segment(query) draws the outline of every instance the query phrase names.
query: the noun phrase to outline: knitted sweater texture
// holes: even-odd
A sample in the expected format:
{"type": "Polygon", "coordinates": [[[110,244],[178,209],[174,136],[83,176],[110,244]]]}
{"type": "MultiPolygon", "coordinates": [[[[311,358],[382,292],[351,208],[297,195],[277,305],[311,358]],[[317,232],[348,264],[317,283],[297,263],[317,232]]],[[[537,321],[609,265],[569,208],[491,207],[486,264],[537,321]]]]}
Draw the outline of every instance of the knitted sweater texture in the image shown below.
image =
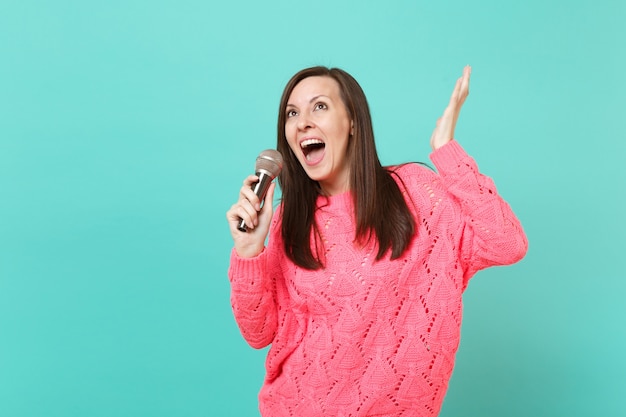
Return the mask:
{"type": "Polygon", "coordinates": [[[242,334],[252,347],[262,348],[271,344],[266,361],[266,378],[259,395],[260,412],[264,417],[375,416],[435,416],[439,413],[452,371],[459,342],[462,313],[462,294],[470,278],[479,270],[490,266],[510,264],[520,260],[527,251],[527,240],[520,224],[508,205],[498,194],[492,180],[479,173],[477,166],[455,140],[430,154],[438,173],[418,164],[407,164],[394,168],[398,183],[416,220],[417,231],[403,256],[391,261],[388,255],[376,262],[377,246],[374,241],[361,246],[354,242],[355,230],[354,208],[350,193],[319,198],[315,217],[325,249],[325,268],[313,271],[298,267],[285,256],[281,234],[281,207],[274,214],[266,249],[254,258],[241,258],[232,250],[229,273],[233,312],[242,334]]]}

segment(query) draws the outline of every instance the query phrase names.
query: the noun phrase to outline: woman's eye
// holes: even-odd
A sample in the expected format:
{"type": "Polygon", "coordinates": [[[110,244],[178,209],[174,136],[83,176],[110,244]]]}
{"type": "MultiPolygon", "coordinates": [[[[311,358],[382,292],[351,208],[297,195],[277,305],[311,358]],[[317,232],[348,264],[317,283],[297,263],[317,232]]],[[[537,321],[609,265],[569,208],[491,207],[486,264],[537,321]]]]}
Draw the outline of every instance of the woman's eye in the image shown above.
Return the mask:
{"type": "Polygon", "coordinates": [[[288,110],[286,114],[288,118],[292,117],[298,114],[297,113],[295,110],[288,110]]]}
{"type": "Polygon", "coordinates": [[[322,110],[327,109],[327,105],[324,103],[317,103],[315,106],[315,110],[322,110]]]}

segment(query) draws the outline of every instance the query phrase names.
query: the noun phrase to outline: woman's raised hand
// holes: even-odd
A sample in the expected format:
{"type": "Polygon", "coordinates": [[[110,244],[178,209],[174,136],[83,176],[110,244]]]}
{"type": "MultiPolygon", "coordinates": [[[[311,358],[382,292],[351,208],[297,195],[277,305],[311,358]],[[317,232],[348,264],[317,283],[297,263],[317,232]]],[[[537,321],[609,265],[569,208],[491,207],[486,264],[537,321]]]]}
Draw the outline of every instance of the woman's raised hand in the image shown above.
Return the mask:
{"type": "Polygon", "coordinates": [[[243,185],[240,190],[238,201],[227,211],[226,215],[234,242],[234,246],[237,253],[240,257],[248,258],[256,256],[263,251],[271,220],[273,213],[273,208],[272,204],[275,186],[275,183],[270,184],[261,207],[261,202],[258,196],[252,191],[252,185],[260,179],[255,175],[250,175],[243,181],[243,185]],[[247,232],[240,231],[237,226],[242,219],[248,228],[247,232]]]}
{"type": "Polygon", "coordinates": [[[442,116],[438,119],[430,140],[431,148],[435,150],[444,145],[453,139],[456,125],[460,112],[462,106],[469,93],[469,86],[471,71],[471,66],[466,66],[463,71],[463,75],[457,80],[449,102],[442,116]]]}

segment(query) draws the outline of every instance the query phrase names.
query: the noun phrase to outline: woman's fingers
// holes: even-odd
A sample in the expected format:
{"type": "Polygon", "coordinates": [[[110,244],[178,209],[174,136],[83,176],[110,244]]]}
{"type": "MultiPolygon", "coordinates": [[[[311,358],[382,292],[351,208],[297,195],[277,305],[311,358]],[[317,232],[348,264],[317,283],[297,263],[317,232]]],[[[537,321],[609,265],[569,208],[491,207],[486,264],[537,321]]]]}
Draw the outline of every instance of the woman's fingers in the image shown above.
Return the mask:
{"type": "Polygon", "coordinates": [[[253,185],[260,179],[255,175],[250,175],[243,181],[243,185],[240,191],[240,200],[245,200],[249,201],[252,206],[254,206],[256,211],[260,211],[260,201],[258,197],[253,190],[253,185]]]}
{"type": "Polygon", "coordinates": [[[449,106],[450,107],[455,110],[458,111],[464,102],[467,97],[469,93],[469,87],[471,71],[471,66],[466,66],[463,71],[463,75],[456,80],[455,86],[451,95],[449,106]]]}
{"type": "Polygon", "coordinates": [[[275,183],[270,184],[261,209],[258,196],[252,191],[251,187],[259,179],[255,176],[250,176],[245,179],[239,194],[239,198],[237,202],[231,206],[226,215],[234,242],[234,247],[239,256],[248,258],[256,256],[262,252],[264,247],[264,243],[269,231],[273,210],[272,204],[275,186],[275,183]],[[245,232],[238,229],[239,223],[243,220],[247,229],[245,232]]]}
{"type": "Polygon", "coordinates": [[[469,93],[469,86],[471,71],[471,66],[465,66],[462,76],[457,79],[451,95],[450,100],[442,115],[437,121],[436,126],[431,137],[431,148],[437,149],[453,139],[457,121],[463,104],[469,93]]]}
{"type": "Polygon", "coordinates": [[[252,186],[258,179],[258,177],[254,175],[249,175],[244,181],[239,193],[239,198],[237,202],[231,206],[227,213],[227,218],[233,231],[237,229],[237,226],[242,219],[249,228],[254,228],[258,223],[257,217],[260,204],[258,197],[252,190],[252,186]]]}

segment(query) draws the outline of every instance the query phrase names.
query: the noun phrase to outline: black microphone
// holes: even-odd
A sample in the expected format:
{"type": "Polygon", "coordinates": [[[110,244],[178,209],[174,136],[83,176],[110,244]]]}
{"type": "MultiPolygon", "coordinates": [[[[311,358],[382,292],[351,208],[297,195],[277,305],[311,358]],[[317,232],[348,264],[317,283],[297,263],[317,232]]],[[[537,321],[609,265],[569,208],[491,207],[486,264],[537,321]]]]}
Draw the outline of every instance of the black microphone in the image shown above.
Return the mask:
{"type": "MultiPolygon", "coordinates": [[[[255,170],[255,174],[259,177],[259,181],[252,185],[252,189],[262,202],[269,187],[274,178],[278,176],[283,166],[283,159],[281,153],[273,149],[269,149],[261,152],[256,160],[255,170]]],[[[247,227],[243,219],[239,223],[237,227],[241,232],[247,232],[247,227]]]]}

